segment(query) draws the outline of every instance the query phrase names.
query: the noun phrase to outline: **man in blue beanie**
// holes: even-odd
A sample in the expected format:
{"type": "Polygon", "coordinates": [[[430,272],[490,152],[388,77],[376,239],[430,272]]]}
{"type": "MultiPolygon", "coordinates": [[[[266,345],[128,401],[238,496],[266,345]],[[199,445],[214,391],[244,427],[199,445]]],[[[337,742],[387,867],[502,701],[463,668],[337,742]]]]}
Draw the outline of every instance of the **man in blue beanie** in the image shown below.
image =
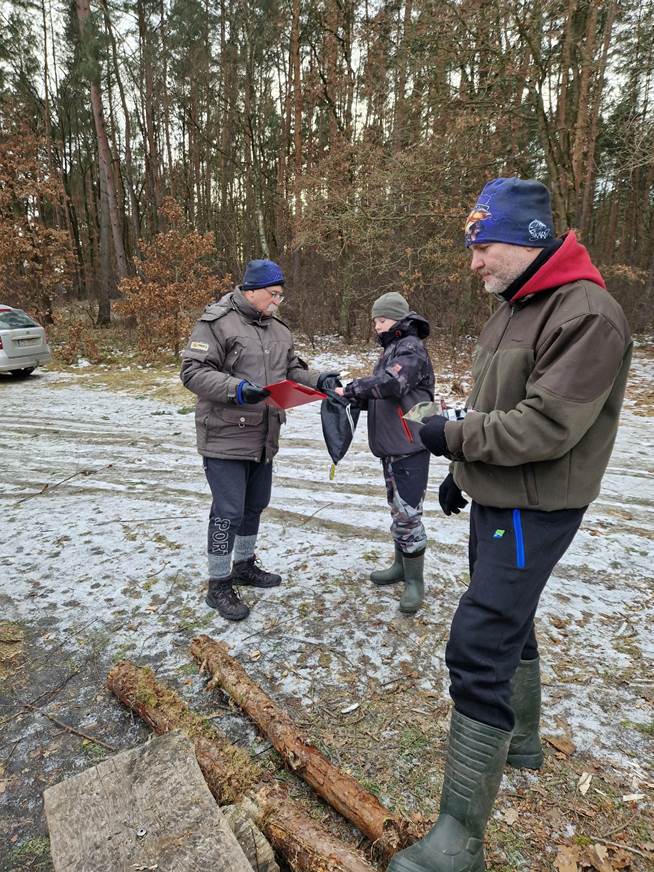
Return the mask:
{"type": "Polygon", "coordinates": [[[181,378],[185,386],[197,395],[196,424],[197,445],[212,494],[208,533],[209,586],[206,603],[229,621],[248,617],[249,610],[234,587],[270,588],[281,584],[281,575],[264,571],[255,560],[255,548],[261,514],[271,500],[272,460],[278,450],[280,428],[285,420],[285,411],[267,406],[263,401],[269,393],[264,386],[287,378],[310,387],[319,387],[338,373],[320,373],[311,369],[295,354],[291,332],[276,313],[283,298],[284,275],[278,264],[265,258],[248,262],[241,284],[219,301],[208,306],[195,326],[183,356],[181,378]]]}
{"type": "Polygon", "coordinates": [[[615,439],[633,345],[622,309],[606,290],[603,278],[572,231],[555,239],[548,189],[538,181],[499,177],[487,184],[465,223],[465,244],[472,252],[471,266],[500,304],[481,332],[474,359],[472,391],[461,421],[434,415],[423,426],[419,436],[431,453],[454,461],[438,492],[444,514],[458,513],[466,504],[462,490],[471,497],[469,558],[470,583],[455,612],[446,651],[453,708],[439,819],[426,837],[394,857],[387,872],[483,872],[483,838],[505,765],[538,769],[544,759],[539,733],[541,695],[539,658],[534,623],[539,598],[551,573],[571,543],[589,503],[597,497],[615,439]]]}

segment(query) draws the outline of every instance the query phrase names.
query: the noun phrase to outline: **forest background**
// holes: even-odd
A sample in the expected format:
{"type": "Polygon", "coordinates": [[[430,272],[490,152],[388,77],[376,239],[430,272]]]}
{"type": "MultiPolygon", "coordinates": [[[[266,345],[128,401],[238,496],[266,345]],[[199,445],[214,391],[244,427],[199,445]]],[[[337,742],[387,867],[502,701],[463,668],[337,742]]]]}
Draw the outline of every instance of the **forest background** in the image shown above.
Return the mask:
{"type": "Polygon", "coordinates": [[[654,280],[654,0],[329,0],[0,0],[0,301],[23,307],[48,324],[63,318],[74,343],[83,326],[62,313],[84,310],[96,325],[108,325],[115,314],[130,315],[146,352],[177,351],[199,307],[225,290],[251,257],[270,257],[281,262],[288,276],[286,318],[309,335],[338,331],[349,339],[368,335],[370,301],[387,290],[399,290],[450,340],[476,332],[489,313],[462,246],[463,222],[485,180],[498,175],[536,176],[551,187],[557,230],[576,229],[637,331],[651,329],[654,280]]]}

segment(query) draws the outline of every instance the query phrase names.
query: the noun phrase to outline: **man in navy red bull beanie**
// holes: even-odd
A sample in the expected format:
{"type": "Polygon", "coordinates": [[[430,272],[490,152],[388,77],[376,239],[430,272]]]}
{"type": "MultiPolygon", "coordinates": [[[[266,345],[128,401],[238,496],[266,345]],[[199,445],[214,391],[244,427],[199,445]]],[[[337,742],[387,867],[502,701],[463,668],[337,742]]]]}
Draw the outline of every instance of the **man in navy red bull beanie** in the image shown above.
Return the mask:
{"type": "Polygon", "coordinates": [[[534,180],[524,180],[514,177],[495,179],[485,185],[474,208],[468,217],[465,227],[465,246],[469,247],[474,244],[486,244],[492,242],[499,242],[528,247],[546,247],[554,237],[554,230],[549,191],[542,183],[534,180]]]}
{"type": "Polygon", "coordinates": [[[483,839],[505,765],[538,770],[544,761],[539,729],[541,697],[539,655],[534,623],[539,598],[551,573],[571,543],[589,503],[597,497],[615,439],[632,349],[628,325],[619,305],[608,293],[601,275],[572,231],[555,239],[548,189],[538,181],[499,177],[486,185],[466,221],[464,243],[472,252],[471,267],[501,302],[481,332],[474,358],[472,391],[462,420],[449,420],[440,414],[427,419],[418,436],[433,454],[454,461],[439,490],[439,503],[447,516],[467,506],[463,491],[470,497],[470,583],[455,612],[445,653],[454,705],[439,820],[425,837],[393,858],[387,872],[484,872],[483,839]]]}

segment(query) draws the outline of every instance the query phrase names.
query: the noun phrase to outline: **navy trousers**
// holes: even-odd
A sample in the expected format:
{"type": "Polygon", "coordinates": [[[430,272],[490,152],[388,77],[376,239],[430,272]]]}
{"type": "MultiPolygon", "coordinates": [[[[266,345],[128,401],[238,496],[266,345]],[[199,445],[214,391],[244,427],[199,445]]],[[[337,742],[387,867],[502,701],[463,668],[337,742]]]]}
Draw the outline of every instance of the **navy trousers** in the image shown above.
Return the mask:
{"type": "Polygon", "coordinates": [[[473,502],[471,507],[469,552],[470,570],[470,585],[461,598],[453,619],[445,654],[451,682],[450,692],[457,710],[470,718],[506,731],[513,730],[514,718],[510,703],[510,682],[521,659],[535,659],[538,655],[534,619],[540,596],[554,568],[571,543],[586,509],[569,509],[550,512],[486,507],[473,502]]]}
{"type": "Polygon", "coordinates": [[[208,555],[227,556],[232,552],[236,535],[244,537],[258,534],[261,513],[270,503],[272,478],[272,463],[237,460],[230,460],[202,457],[205,474],[211,490],[212,498],[208,530],[208,555]]]}

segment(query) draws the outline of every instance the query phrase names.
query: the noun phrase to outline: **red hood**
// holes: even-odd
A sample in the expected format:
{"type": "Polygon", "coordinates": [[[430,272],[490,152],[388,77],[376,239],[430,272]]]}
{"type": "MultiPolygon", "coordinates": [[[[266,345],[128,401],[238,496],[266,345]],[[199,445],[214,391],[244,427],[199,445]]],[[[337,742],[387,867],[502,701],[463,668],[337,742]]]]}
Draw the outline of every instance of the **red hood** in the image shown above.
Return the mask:
{"type": "Polygon", "coordinates": [[[566,284],[581,280],[590,280],[605,289],[606,285],[599,271],[592,263],[586,248],[577,241],[574,231],[569,231],[564,237],[564,243],[523,286],[511,299],[512,303],[529,295],[559,287],[566,284]]]}

